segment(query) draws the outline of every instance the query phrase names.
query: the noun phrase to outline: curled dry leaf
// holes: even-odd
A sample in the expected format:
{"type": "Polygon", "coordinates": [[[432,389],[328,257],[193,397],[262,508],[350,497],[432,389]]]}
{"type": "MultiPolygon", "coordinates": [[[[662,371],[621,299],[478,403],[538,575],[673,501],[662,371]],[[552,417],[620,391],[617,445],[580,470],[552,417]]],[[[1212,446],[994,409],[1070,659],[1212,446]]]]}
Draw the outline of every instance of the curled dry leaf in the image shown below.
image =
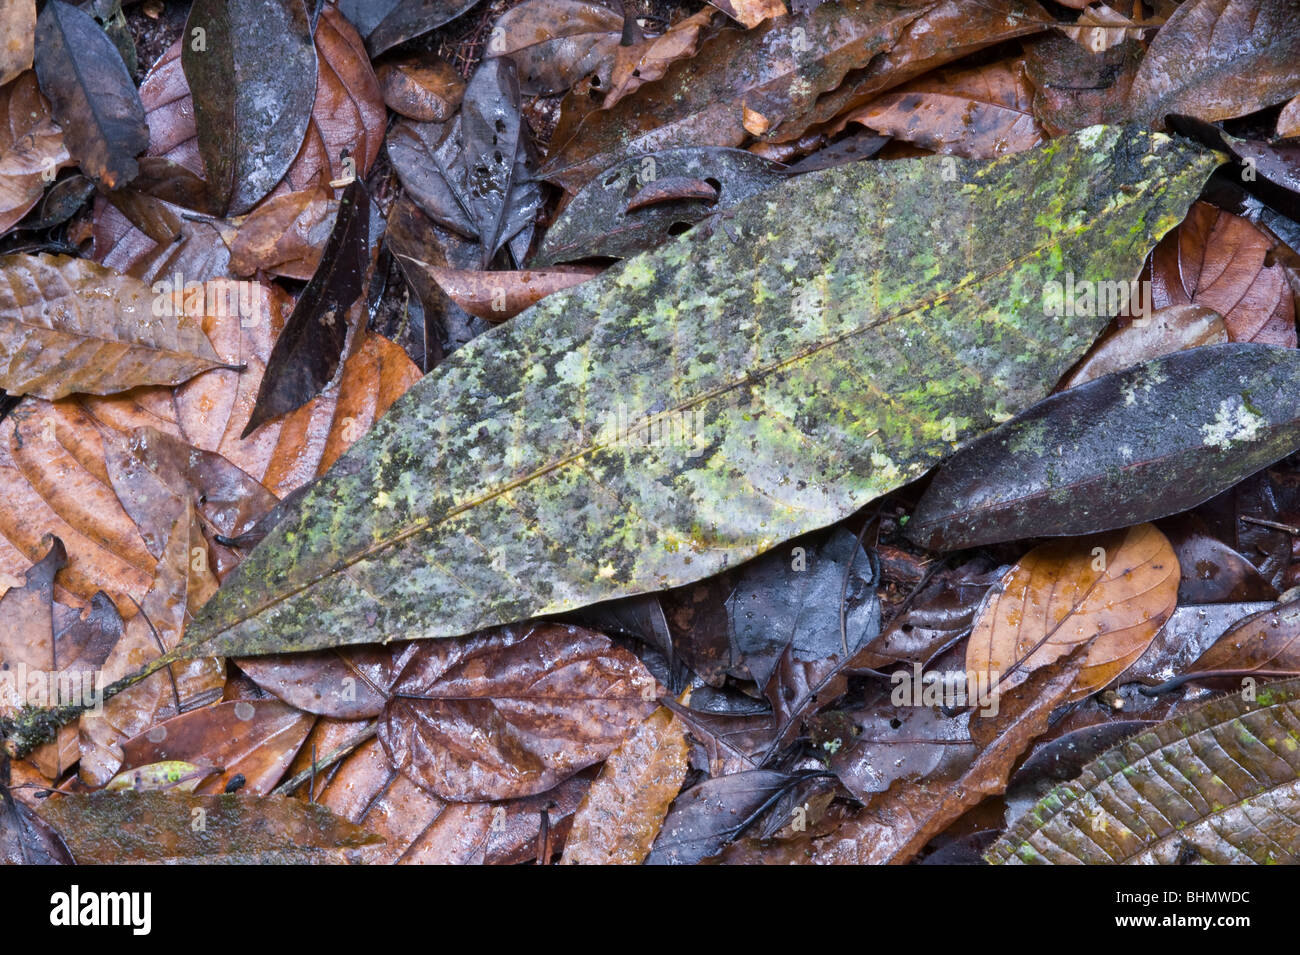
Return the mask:
{"type": "Polygon", "coordinates": [[[222,363],[197,323],[186,315],[157,315],[156,296],[140,281],[82,259],[40,254],[0,256],[0,365],[0,387],[12,394],[30,394],[53,400],[78,392],[110,394],[149,384],[178,384],[222,363]]]}
{"type": "Polygon", "coordinates": [[[34,52],[34,38],[37,21],[35,0],[0,0],[0,45],[0,87],[32,67],[34,52]]]}
{"type": "Polygon", "coordinates": [[[49,0],[39,18],[36,33],[35,69],[43,92],[49,99],[54,116],[63,130],[68,150],[87,176],[107,190],[127,185],[137,174],[136,158],[149,147],[149,132],[140,95],[115,46],[91,15],[61,0],[49,0]]]}
{"type": "Polygon", "coordinates": [[[584,797],[575,814],[562,859],[565,864],[640,864],[648,855],[673,799],[677,796],[686,775],[688,748],[683,723],[670,711],[661,707],[637,727],[607,758],[600,773],[584,797]]]}
{"type": "Polygon", "coordinates": [[[349,852],[377,842],[379,838],[341,819],[322,806],[287,798],[189,794],[171,791],[130,791],[81,794],[59,794],[48,799],[39,811],[42,818],[61,834],[79,864],[223,862],[248,864],[337,863],[347,861],[349,852]],[[207,824],[199,828],[191,824],[200,810],[207,824]]]}
{"type": "Polygon", "coordinates": [[[1179,578],[1178,560],[1169,542],[1153,525],[1143,524],[1129,529],[1089,538],[1047,543],[1034,549],[1009,570],[991,592],[977,618],[966,651],[966,670],[981,684],[1002,690],[1021,683],[1035,670],[1052,665],[1082,645],[1088,649],[1069,698],[1078,700],[1107,685],[1141,656],[1176,607],[1179,578]]]}
{"type": "Polygon", "coordinates": [[[531,627],[503,629],[454,640],[419,643],[403,660],[379,728],[379,737],[395,766],[430,792],[452,801],[485,801],[540,793],[609,755],[656,706],[656,683],[641,663],[628,652],[614,647],[605,636],[576,627],[544,624],[531,627]]]}
{"type": "Polygon", "coordinates": [[[1032,113],[1033,90],[1027,79],[1022,59],[996,62],[966,70],[946,71],[907,84],[880,97],[848,115],[848,119],[898,139],[939,152],[985,159],[1030,148],[1046,138],[1032,113]]]}
{"type": "Polygon", "coordinates": [[[1137,121],[1163,123],[1166,114],[1181,113],[1210,122],[1242,116],[1285,100],[1300,92],[1300,23],[1292,0],[1189,0],[1178,7],[1155,36],[1139,68],[1131,90],[1129,113],[1137,121]]]}
{"type": "Polygon", "coordinates": [[[465,83],[453,66],[444,59],[435,58],[430,60],[398,61],[381,65],[377,73],[385,104],[397,114],[422,122],[445,122],[451,119],[463,98],[465,83]]]}
{"type": "Polygon", "coordinates": [[[28,70],[0,89],[0,233],[7,231],[25,215],[40,200],[49,179],[70,160],[60,129],[53,119],[48,102],[40,92],[35,73],[28,70]]]}
{"type": "Polygon", "coordinates": [[[1173,352],[1206,345],[1227,343],[1228,337],[1227,328],[1221,316],[1211,308],[1197,305],[1173,305],[1158,310],[1144,319],[1121,319],[1118,327],[1106,333],[1062,382],[1062,388],[1070,388],[1173,352]]]}
{"type": "Polygon", "coordinates": [[[1210,306],[1224,317],[1230,341],[1281,345],[1293,348],[1297,345],[1295,299],[1284,264],[1269,254],[1278,243],[1247,220],[1200,201],[1193,206],[1183,223],[1158,244],[1141,278],[1151,282],[1151,304],[1156,308],[1187,304],[1210,306]]]}
{"type": "Polygon", "coordinates": [[[412,261],[412,265],[423,269],[455,303],[469,313],[494,323],[507,320],[551,294],[584,283],[604,270],[600,267],[575,266],[562,270],[483,271],[468,269],[450,269],[412,261]]]}

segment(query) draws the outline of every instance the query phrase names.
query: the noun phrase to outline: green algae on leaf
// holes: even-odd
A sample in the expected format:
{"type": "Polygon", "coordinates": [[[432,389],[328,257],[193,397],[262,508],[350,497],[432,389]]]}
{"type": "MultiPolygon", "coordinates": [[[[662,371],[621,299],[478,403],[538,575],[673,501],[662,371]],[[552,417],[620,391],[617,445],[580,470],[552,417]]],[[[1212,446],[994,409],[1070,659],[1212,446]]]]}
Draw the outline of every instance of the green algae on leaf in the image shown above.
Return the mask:
{"type": "Polygon", "coordinates": [[[1159,724],[1110,749],[1089,764],[1077,779],[1053,790],[1015,822],[987,853],[988,862],[1006,864],[1082,864],[1296,863],[1300,829],[1300,680],[1289,680],[1218,698],[1159,724]]]}
{"type": "Polygon", "coordinates": [[[1043,286],[1070,271],[1077,281],[1129,281],[1156,240],[1180,220],[1220,157],[1198,146],[1136,128],[1094,127],[1028,152],[986,163],[947,157],[855,164],[808,174],[737,204],[718,228],[704,226],[542,302],[462,348],[409,391],[328,473],[285,509],[286,515],[197,614],[181,653],[251,655],[402,638],[443,637],[702,579],[807,531],[829,525],[922,473],[956,446],[1042,398],[1108,323],[1107,315],[1045,315],[1043,286]]]}

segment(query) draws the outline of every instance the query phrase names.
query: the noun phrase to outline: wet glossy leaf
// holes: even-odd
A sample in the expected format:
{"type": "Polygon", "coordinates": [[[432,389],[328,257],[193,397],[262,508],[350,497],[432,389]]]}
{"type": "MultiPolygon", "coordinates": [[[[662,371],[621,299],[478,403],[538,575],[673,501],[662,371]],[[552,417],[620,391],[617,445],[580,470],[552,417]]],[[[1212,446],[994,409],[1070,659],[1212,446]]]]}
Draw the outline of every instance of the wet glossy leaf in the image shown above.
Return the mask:
{"type": "Polygon", "coordinates": [[[1293,398],[1300,376],[1300,354],[1294,350],[1256,344],[1225,344],[1182,351],[1056,394],[961,450],[944,466],[924,495],[906,529],[909,538],[932,548],[954,549],[1029,537],[1090,533],[1159,518],[1193,507],[1292,452],[1300,443],[1300,423],[1293,398]],[[1116,435],[1143,435],[1141,441],[1117,440],[1116,435]]]}
{"type": "Polygon", "coordinates": [[[626,257],[653,248],[720,209],[725,209],[786,179],[784,168],[741,149],[684,147],[634,157],[610,167],[577,192],[547,231],[533,264],[539,266],[591,257],[626,257]],[[716,184],[712,202],[683,199],[630,208],[632,200],[659,181],[673,176],[716,184]]]}
{"type": "Polygon", "coordinates": [[[1293,863],[1300,838],[1295,807],[1300,781],[1300,748],[1297,744],[1298,680],[1261,686],[1252,700],[1239,693],[1217,698],[1139,734],[1100,755],[1076,780],[1055,789],[1005,833],[986,854],[990,862],[1001,864],[1079,864],[1293,863]]]}
{"type": "Polygon", "coordinates": [[[5,365],[0,384],[8,392],[57,399],[74,392],[110,394],[146,384],[178,384],[222,363],[198,325],[186,316],[156,316],[152,291],[142,283],[85,260],[41,254],[0,257],[0,274],[6,279],[0,290],[0,354],[5,365]]]}
{"type": "Polygon", "coordinates": [[[233,216],[247,211],[276,185],[287,171],[307,133],[316,89],[317,57],[303,0],[194,0],[183,36],[194,38],[182,48],[181,59],[193,101],[194,120],[207,181],[215,202],[233,216]]]}
{"type": "Polygon", "coordinates": [[[141,98],[128,71],[112,42],[89,14],[61,0],[50,0],[42,11],[37,25],[35,67],[43,94],[50,100],[53,116],[62,128],[67,148],[87,176],[108,190],[130,183],[137,173],[136,157],[149,146],[149,134],[141,98]]]}
{"type": "Polygon", "coordinates": [[[417,644],[402,659],[378,733],[394,766],[440,798],[458,801],[484,801],[539,793],[608,756],[656,706],[654,680],[635,656],[613,647],[605,636],[575,627],[546,625],[500,630],[451,641],[417,644]]]}
{"type": "Polygon", "coordinates": [[[848,71],[866,66],[875,55],[889,48],[908,24],[919,16],[929,4],[896,0],[872,3],[851,0],[818,8],[806,18],[783,17],[747,31],[725,30],[704,44],[695,56],[675,63],[659,82],[644,86],[609,109],[592,112],[570,140],[552,144],[560,149],[541,171],[542,176],[573,192],[603,169],[628,156],[682,146],[739,146],[748,136],[743,110],[760,115],[768,127],[798,118],[812,108],[820,94],[834,88],[848,71]]]}
{"type": "Polygon", "coordinates": [[[377,842],[379,838],[341,819],[324,807],[288,798],[229,795],[194,795],[170,791],[75,794],[60,794],[45,801],[39,815],[63,836],[80,864],[217,862],[230,863],[337,863],[346,861],[346,852],[377,842]],[[192,825],[198,810],[206,823],[200,828],[192,825]]]}
{"type": "Polygon", "coordinates": [[[150,764],[120,773],[108,782],[103,789],[110,792],[172,790],[192,794],[203,779],[213,773],[213,769],[180,760],[169,760],[150,764]]]}
{"type": "Polygon", "coordinates": [[[74,860],[62,838],[38,815],[27,806],[15,800],[9,788],[9,764],[6,759],[0,777],[0,865],[72,865],[74,860]]]}
{"type": "Polygon", "coordinates": [[[321,481],[294,503],[287,517],[241,565],[192,629],[191,652],[262,653],[380,640],[461,634],[499,621],[560,612],[605,599],[691,582],[765,551],[783,540],[834,522],[925,470],[959,440],[1036,400],[1088,345],[1105,319],[1080,316],[1045,317],[1038,299],[1050,257],[1084,277],[1130,275],[1157,233],[1177,221],[1217,158],[1150,133],[1100,128],[1050,147],[987,164],[947,157],[966,187],[958,192],[940,176],[939,160],[858,164],[803,177],[736,206],[729,223],[744,240],[699,230],[545,301],[477,340],[422,381],[321,481]],[[904,267],[940,235],[955,237],[960,275],[904,267]],[[1040,198],[996,214],[1005,243],[978,244],[978,224],[1008,187],[1040,198]],[[862,221],[892,203],[895,228],[865,229],[862,221]],[[1110,209],[1076,219],[1074,209],[1110,209]]]}
{"type": "Polygon", "coordinates": [[[990,593],[978,615],[966,650],[966,670],[991,687],[1016,686],[1035,670],[1049,666],[1081,645],[1088,649],[1070,699],[1078,699],[1104,687],[1141,657],[1176,605],[1180,569],[1170,542],[1151,524],[1089,538],[1047,543],[1034,549],[1009,570],[990,593]]]}
{"type": "Polygon", "coordinates": [[[1190,0],[1179,6],[1155,36],[1139,68],[1130,95],[1130,115],[1136,120],[1161,123],[1170,112],[1190,115],[1209,122],[1241,116],[1290,98],[1300,91],[1300,21],[1290,0],[1190,0]]]}
{"type": "Polygon", "coordinates": [[[246,438],[264,422],[296,410],[316,396],[333,379],[341,361],[349,325],[347,314],[364,290],[364,280],[370,259],[369,246],[370,200],[363,181],[357,177],[345,190],[340,200],[338,213],[318,266],[276,340],[261,381],[253,411],[240,437],[246,438]]]}
{"type": "Polygon", "coordinates": [[[1265,603],[1232,603],[1182,606],[1175,610],[1146,651],[1124,675],[1125,682],[1141,682],[1153,685],[1168,681],[1185,672],[1190,664],[1236,622],[1252,614],[1272,608],[1272,601],[1265,603]]]}
{"type": "MultiPolygon", "coordinates": [[[[1261,680],[1268,680],[1271,676],[1300,674],[1300,602],[1293,601],[1267,611],[1253,615],[1235,623],[1191,665],[1188,672],[1201,673],[1222,670],[1257,671],[1261,680]]],[[[1244,673],[1222,679],[1224,689],[1239,689],[1242,685],[1241,677],[1251,675],[1244,673]]]]}
{"type": "Polygon", "coordinates": [[[1026,45],[1026,65],[1028,77],[1036,89],[1033,104],[1034,113],[1046,131],[1053,135],[1061,135],[1096,124],[1123,121],[1127,115],[1129,93],[1144,53],[1141,43],[1131,39],[1102,51],[1089,50],[1057,32],[1035,39],[1026,45]]]}
{"type": "Polygon", "coordinates": [[[686,776],[688,747],[683,724],[668,710],[661,708],[645,720],[608,758],[578,808],[564,849],[563,863],[595,865],[608,864],[639,865],[649,853],[665,817],[686,776]]]}
{"type": "Polygon", "coordinates": [[[715,855],[729,842],[738,836],[793,781],[790,775],[768,770],[753,770],[704,781],[685,792],[674,802],[646,861],[649,865],[692,865],[715,855]]]}

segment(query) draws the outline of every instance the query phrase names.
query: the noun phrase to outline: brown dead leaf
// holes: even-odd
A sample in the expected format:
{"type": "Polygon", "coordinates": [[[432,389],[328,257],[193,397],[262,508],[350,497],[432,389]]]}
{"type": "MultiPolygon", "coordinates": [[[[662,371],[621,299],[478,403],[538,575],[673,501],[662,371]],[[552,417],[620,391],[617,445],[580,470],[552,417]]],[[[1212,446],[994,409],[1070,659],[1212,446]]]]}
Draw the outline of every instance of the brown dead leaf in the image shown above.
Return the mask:
{"type": "Polygon", "coordinates": [[[322,252],[332,230],[339,204],[327,182],[318,181],[315,185],[269,199],[259,204],[240,225],[231,248],[231,270],[237,276],[249,276],[259,271],[303,281],[309,280],[319,265],[322,252]]]}
{"type": "Polygon", "coordinates": [[[544,624],[499,629],[464,638],[420,642],[404,661],[379,727],[379,736],[394,766],[432,793],[453,801],[486,801],[540,793],[609,755],[655,706],[656,683],[640,661],[598,633],[572,626],[544,624]]]}
{"type": "MultiPolygon", "coordinates": [[[[1293,600],[1276,608],[1252,615],[1235,623],[1226,631],[1189,667],[1188,672],[1203,673],[1210,671],[1258,671],[1262,680],[1300,672],[1300,601],[1293,600]]],[[[1240,689],[1245,674],[1221,678],[1223,689],[1240,689]]],[[[1207,683],[1218,685],[1218,681],[1207,679],[1207,683]]]]}
{"type": "Polygon", "coordinates": [[[518,67],[520,89],[523,94],[557,95],[565,92],[579,80],[594,73],[607,88],[613,59],[622,39],[624,18],[609,8],[591,0],[527,0],[505,12],[497,21],[484,52],[487,57],[509,57],[518,67]]]}
{"type": "Polygon", "coordinates": [[[1269,255],[1278,243],[1247,220],[1198,201],[1178,227],[1164,237],[1153,252],[1140,278],[1151,281],[1153,306],[1158,309],[1173,305],[1197,304],[1211,308],[1223,315],[1230,341],[1246,341],[1293,347],[1297,345],[1294,296],[1283,264],[1269,255]]]}
{"type": "Polygon", "coordinates": [[[711,3],[730,17],[748,28],[755,27],[765,20],[786,15],[788,11],[783,0],[710,0],[711,3]]]}
{"type": "Polygon", "coordinates": [[[1280,139],[1300,136],[1300,94],[1286,104],[1279,115],[1276,128],[1276,137],[1280,139]]]}
{"type": "Polygon", "coordinates": [[[445,122],[454,115],[463,97],[466,83],[450,63],[440,58],[426,59],[387,62],[379,67],[377,74],[386,105],[396,113],[421,122],[445,122]]]}
{"type": "Polygon", "coordinates": [[[1119,325],[1105,334],[1062,382],[1062,389],[1076,386],[1103,376],[1179,350],[1229,341],[1227,329],[1221,316],[1212,309],[1197,305],[1174,305],[1154,311],[1147,319],[1121,319],[1119,325]]]}
{"type": "Polygon", "coordinates": [[[82,259],[40,254],[0,256],[0,387],[13,394],[28,394],[54,400],[76,392],[110,394],[149,384],[178,384],[222,363],[195,321],[184,315],[159,314],[154,294],[143,283],[82,259]]]}
{"type": "Polygon", "coordinates": [[[34,72],[26,71],[0,89],[0,233],[7,231],[25,215],[41,199],[48,176],[51,181],[58,169],[71,162],[60,130],[52,117],[48,103],[41,93],[34,72]]]}
{"type": "Polygon", "coordinates": [[[1027,80],[1023,59],[992,63],[966,70],[945,71],[913,81],[849,114],[847,118],[887,135],[934,151],[972,158],[986,159],[1031,148],[1046,137],[1032,114],[1033,89],[1027,80]]]}
{"type": "Polygon", "coordinates": [[[1046,543],[1031,550],[993,587],[978,615],[967,646],[966,671],[1000,691],[1025,681],[1028,675],[1068,655],[1077,645],[1089,648],[1070,698],[1078,700],[1107,685],[1141,656],[1176,606],[1180,569],[1170,542],[1150,523],[1119,531],[1046,543]]]}
{"type": "Polygon", "coordinates": [[[31,69],[33,62],[36,17],[35,0],[0,0],[0,45],[0,87],[8,83],[24,71],[31,69]]]}
{"type": "Polygon", "coordinates": [[[455,303],[469,313],[494,323],[507,320],[550,294],[581,284],[603,271],[601,267],[576,267],[560,270],[487,271],[445,268],[411,260],[413,265],[423,269],[455,303]]]}
{"type": "Polygon", "coordinates": [[[610,755],[577,810],[561,861],[566,864],[640,864],[648,855],[673,799],[680,791],[688,766],[688,747],[683,723],[670,711],[661,707],[637,727],[610,755]]]}

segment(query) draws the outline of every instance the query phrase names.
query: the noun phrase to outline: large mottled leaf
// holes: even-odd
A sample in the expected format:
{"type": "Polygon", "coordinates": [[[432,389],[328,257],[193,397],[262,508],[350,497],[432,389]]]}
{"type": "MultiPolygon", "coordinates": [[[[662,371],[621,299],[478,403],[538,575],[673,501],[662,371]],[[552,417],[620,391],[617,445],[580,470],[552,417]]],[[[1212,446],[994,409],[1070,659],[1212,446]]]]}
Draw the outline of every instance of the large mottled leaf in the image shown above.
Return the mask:
{"type": "Polygon", "coordinates": [[[1134,120],[1162,122],[1169,113],[1187,114],[1209,122],[1241,116],[1284,101],[1300,91],[1300,20],[1293,0],[1188,0],[1175,11],[1156,35],[1138,70],[1131,89],[1129,112],[1134,120]]]}
{"type": "Polygon", "coordinates": [[[188,653],[256,654],[380,640],[442,636],[701,579],[801,533],[836,522],[874,498],[921,474],[953,446],[1038,400],[1089,345],[1106,318],[1043,315],[1042,285],[1061,268],[1090,280],[1131,278],[1154,239],[1178,221],[1218,159],[1217,154],[1134,128],[1096,127],[1037,150],[986,163],[949,157],[851,165],[803,176],[734,207],[726,229],[699,229],[541,303],[465,346],[417,384],[325,478],[302,495],[193,623],[188,653]]]}
{"type": "Polygon", "coordinates": [[[180,54],[191,94],[199,147],[214,201],[232,215],[247,211],[279,182],[289,168],[309,128],[316,88],[317,56],[303,0],[195,0],[184,31],[191,38],[180,54]]]}
{"type": "Polygon", "coordinates": [[[1295,349],[1243,343],[1230,343],[1185,350],[1101,378],[1053,396],[962,450],[942,469],[922,499],[906,531],[911,538],[931,548],[954,549],[1033,536],[1080,534],[1123,527],[1189,509],[1292,452],[1300,443],[1300,420],[1294,398],[1300,383],[1300,354],[1295,349]]]}
{"type": "Polygon", "coordinates": [[[289,798],[228,795],[195,795],[169,791],[58,794],[45,801],[39,815],[61,834],[79,864],[218,862],[227,863],[336,863],[346,861],[346,853],[380,840],[321,806],[289,798]]]}
{"type": "Polygon", "coordinates": [[[156,298],[144,283],[81,259],[41,254],[0,257],[0,387],[13,394],[33,394],[52,400],[76,392],[108,394],[147,384],[177,384],[223,363],[197,322],[185,315],[155,315],[156,298]]]}
{"type": "Polygon", "coordinates": [[[61,0],[51,0],[44,8],[38,21],[35,66],[42,90],[52,105],[54,116],[62,128],[69,152],[88,177],[109,190],[124,185],[137,175],[136,157],[150,145],[143,104],[128,71],[113,43],[89,14],[61,0]]]}
{"type": "Polygon", "coordinates": [[[1169,541],[1153,525],[1143,524],[1126,530],[1077,540],[1047,542],[1031,551],[1006,573],[984,601],[966,648],[966,669],[982,684],[997,688],[1017,685],[1035,670],[1051,665],[1080,646],[1088,649],[1070,699],[1079,699],[1105,686],[1142,656],[1175,607],[1180,574],[1178,562],[1169,541]]]}
{"type": "Polygon", "coordinates": [[[1055,789],[1016,822],[987,852],[989,862],[1009,864],[1186,864],[1194,862],[1280,864],[1297,862],[1300,822],[1300,679],[1260,687],[1256,693],[1223,696],[1157,725],[1106,751],[1086,768],[1077,780],[1055,789]]]}

